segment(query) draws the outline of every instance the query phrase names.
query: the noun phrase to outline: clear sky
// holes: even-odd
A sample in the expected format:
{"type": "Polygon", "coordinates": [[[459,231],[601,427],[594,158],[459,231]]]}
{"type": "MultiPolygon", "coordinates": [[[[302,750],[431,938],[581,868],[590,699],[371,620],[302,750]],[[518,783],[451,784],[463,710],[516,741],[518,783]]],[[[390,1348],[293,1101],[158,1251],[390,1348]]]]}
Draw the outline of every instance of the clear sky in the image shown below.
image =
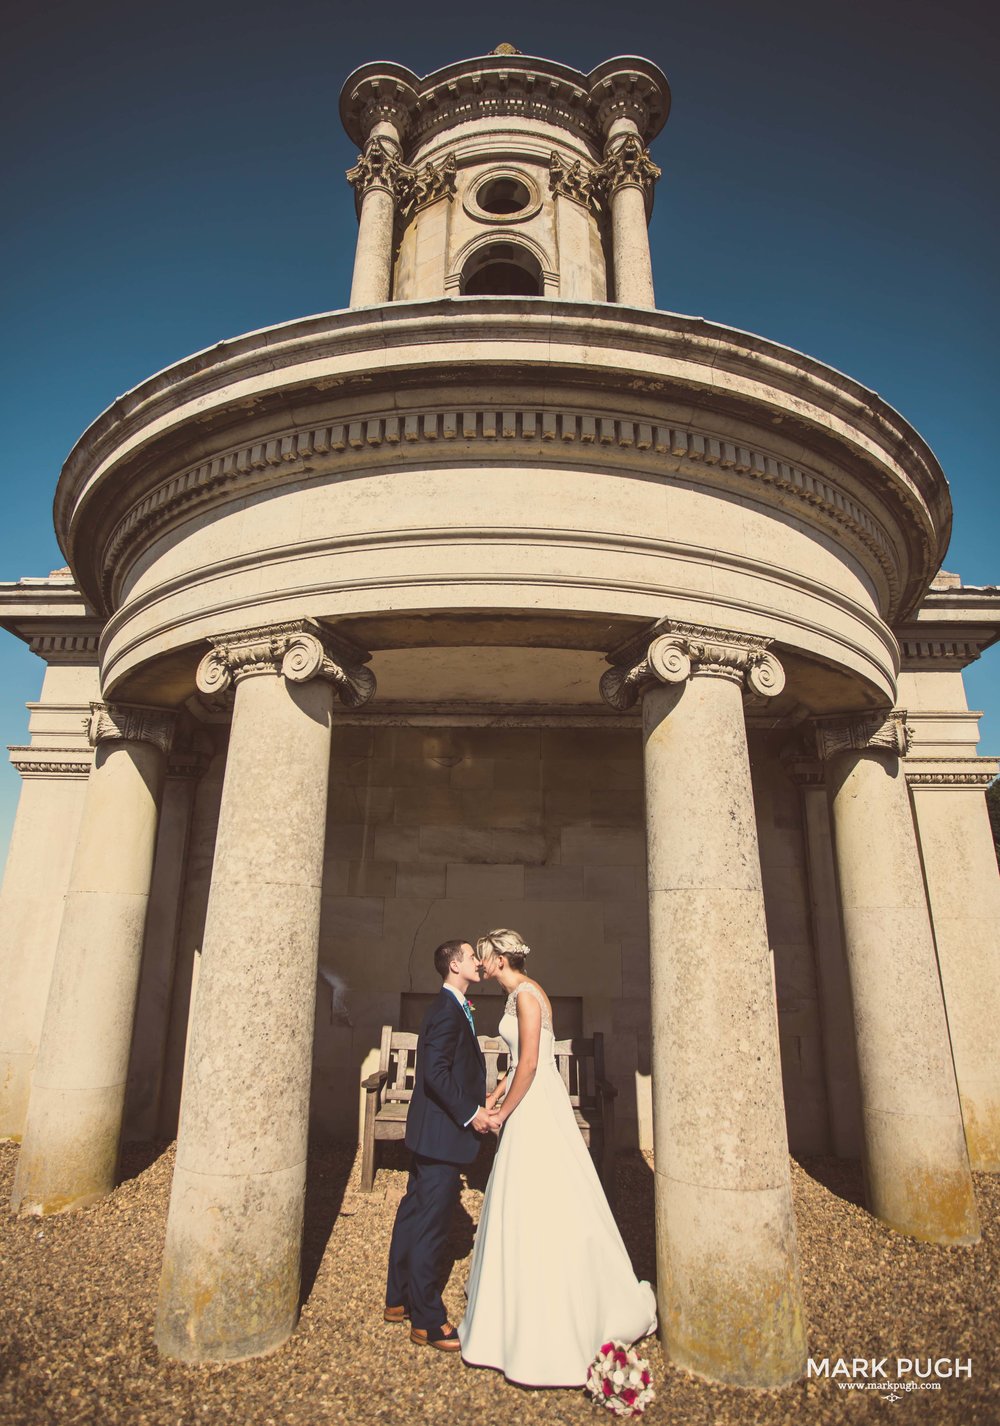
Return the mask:
{"type": "MultiPolygon", "coordinates": [[[[645,54],[666,70],[673,92],[673,113],[653,152],[662,169],[651,233],[658,304],[766,335],[832,364],[878,391],[929,440],[951,481],[957,517],[946,565],[971,585],[1000,582],[995,461],[998,201],[998,5],[979,0],[634,0],[625,6],[599,0],[509,0],[482,20],[470,4],[321,0],[173,0],[170,5],[43,0],[8,10],[0,101],[3,117],[2,237],[3,340],[0,580],[43,574],[65,562],[52,535],[51,500],[61,462],[83,429],[117,396],[156,370],[227,336],[346,304],[356,229],[352,195],[342,176],[356,152],[340,129],[336,103],[343,79],[360,62],[393,58],[421,74],[505,42],[586,70],[615,53],[645,54]]],[[[25,700],[37,697],[43,665],[16,640],[0,633],[0,734],[4,743],[27,741],[25,700]]],[[[1000,753],[1000,647],[969,670],[970,705],[985,709],[982,751],[1000,753]]],[[[0,861],[4,853],[20,779],[6,764],[0,770],[0,861]]]]}

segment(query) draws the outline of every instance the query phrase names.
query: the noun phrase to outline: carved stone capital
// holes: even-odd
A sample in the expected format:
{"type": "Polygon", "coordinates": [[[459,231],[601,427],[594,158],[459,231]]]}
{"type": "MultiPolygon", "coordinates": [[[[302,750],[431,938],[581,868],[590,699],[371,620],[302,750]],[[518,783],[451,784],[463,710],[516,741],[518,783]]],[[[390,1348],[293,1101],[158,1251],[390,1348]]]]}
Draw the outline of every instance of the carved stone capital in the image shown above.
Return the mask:
{"type": "Polygon", "coordinates": [[[397,203],[406,193],[414,182],[414,170],[402,162],[398,156],[384,139],[377,136],[370,139],[354,166],[345,173],[348,181],[354,188],[359,203],[370,189],[380,188],[389,193],[397,203]]]}
{"type": "Polygon", "coordinates": [[[197,688],[205,695],[216,696],[245,678],[262,675],[283,676],[290,682],[303,683],[315,677],[324,677],[332,682],[341,701],[348,707],[360,707],[374,696],[376,681],[373,672],[364,666],[371,656],[342,637],[331,633],[312,621],[304,620],[240,631],[210,639],[211,649],[200,662],[196,677],[197,688]]]}
{"type": "Polygon", "coordinates": [[[170,752],[176,719],[174,714],[160,709],[117,703],[91,702],[91,715],[86,721],[88,740],[94,748],[103,742],[116,740],[150,742],[165,754],[170,752]]]}
{"type": "Polygon", "coordinates": [[[398,183],[397,198],[401,215],[407,217],[441,198],[454,196],[456,184],[457,160],[455,153],[449,153],[437,164],[430,161],[417,170],[409,169],[407,178],[404,165],[399,165],[401,173],[398,183]]]}
{"type": "Polygon", "coordinates": [[[661,176],[662,171],[652,160],[647,149],[637,135],[626,134],[607,154],[604,161],[594,172],[593,176],[599,192],[611,197],[619,189],[626,186],[635,186],[641,190],[648,203],[651,197],[653,186],[661,176]]]}
{"type": "Polygon", "coordinates": [[[773,698],[783,690],[785,679],[783,668],[775,656],[768,651],[771,641],[744,634],[665,619],[638,640],[634,640],[610,657],[614,665],[602,675],[600,687],[602,696],[609,705],[619,710],[630,708],[646,689],[658,683],[679,684],[694,676],[725,677],[738,682],[753,699],[773,698]]]}
{"type": "Polygon", "coordinates": [[[594,211],[599,211],[601,206],[595,180],[595,170],[584,165],[583,160],[576,160],[568,164],[559,153],[553,151],[550,156],[549,175],[550,190],[555,194],[567,197],[594,211]]]}
{"type": "Polygon", "coordinates": [[[848,751],[879,751],[904,756],[908,750],[910,734],[906,724],[906,710],[894,709],[887,713],[883,711],[851,715],[820,718],[813,722],[818,755],[824,762],[838,753],[848,751]]]}

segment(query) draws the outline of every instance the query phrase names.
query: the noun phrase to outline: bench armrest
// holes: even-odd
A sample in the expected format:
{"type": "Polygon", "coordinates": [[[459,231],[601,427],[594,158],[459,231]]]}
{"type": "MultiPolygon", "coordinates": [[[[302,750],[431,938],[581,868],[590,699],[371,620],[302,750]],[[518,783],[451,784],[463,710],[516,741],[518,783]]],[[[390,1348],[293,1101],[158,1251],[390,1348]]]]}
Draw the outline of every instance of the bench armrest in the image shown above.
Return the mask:
{"type": "Polygon", "coordinates": [[[363,1080],[362,1084],[362,1088],[369,1092],[378,1092],[388,1079],[388,1073],[384,1071],[379,1071],[363,1080]]]}

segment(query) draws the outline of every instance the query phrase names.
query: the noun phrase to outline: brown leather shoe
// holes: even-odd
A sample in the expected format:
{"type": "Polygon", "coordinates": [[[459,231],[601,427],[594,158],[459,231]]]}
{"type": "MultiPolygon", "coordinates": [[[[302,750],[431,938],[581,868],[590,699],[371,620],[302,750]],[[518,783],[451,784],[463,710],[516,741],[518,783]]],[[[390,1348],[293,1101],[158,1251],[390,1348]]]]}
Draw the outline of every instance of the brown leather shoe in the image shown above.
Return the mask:
{"type": "Polygon", "coordinates": [[[460,1351],[460,1344],[457,1329],[446,1321],[438,1328],[427,1330],[411,1327],[410,1340],[418,1345],[425,1345],[446,1352],[460,1351]]]}
{"type": "Polygon", "coordinates": [[[385,1323],[401,1324],[405,1323],[408,1313],[405,1306],[386,1306],[383,1315],[385,1323]]]}

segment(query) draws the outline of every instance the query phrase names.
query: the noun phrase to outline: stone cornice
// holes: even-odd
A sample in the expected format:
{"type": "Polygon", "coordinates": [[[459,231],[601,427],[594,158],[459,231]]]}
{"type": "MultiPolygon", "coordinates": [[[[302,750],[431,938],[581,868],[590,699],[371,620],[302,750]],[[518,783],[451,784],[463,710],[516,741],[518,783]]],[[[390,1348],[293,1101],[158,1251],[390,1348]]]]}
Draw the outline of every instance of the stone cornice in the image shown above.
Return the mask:
{"type": "Polygon", "coordinates": [[[214,698],[250,677],[279,674],[291,682],[300,683],[319,677],[328,679],[334,686],[340,700],[348,707],[360,707],[374,696],[376,683],[374,673],[364,666],[371,656],[341,636],[332,633],[309,620],[304,620],[236,631],[211,638],[212,649],[202,658],[197,670],[196,681],[199,692],[214,698]]]}
{"type": "Polygon", "coordinates": [[[739,683],[752,698],[761,700],[779,695],[784,685],[784,672],[779,662],[768,650],[771,641],[737,632],[664,619],[607,656],[612,666],[600,679],[600,694],[608,705],[621,712],[631,708],[647,689],[659,683],[679,684],[694,676],[724,677],[739,683]]]}
{"type": "Polygon", "coordinates": [[[182,450],[218,450],[220,433],[252,425],[262,410],[305,412],[339,392],[348,400],[382,386],[398,394],[418,382],[445,390],[450,383],[483,381],[486,387],[535,380],[534,368],[580,392],[581,405],[592,402],[594,390],[632,393],[652,408],[672,400],[727,412],[733,419],[778,426],[797,451],[815,450],[827,484],[835,469],[848,472],[857,489],[868,485],[900,526],[892,541],[901,581],[885,612],[892,620],[906,615],[936,569],[950,528],[950,506],[939,466],[914,431],[875,395],[821,364],[765,341],[694,319],[594,304],[496,298],[405,304],[311,318],[231,341],[160,374],[118,400],[86,433],[68,459],[56,495],[56,526],[85,593],[101,600],[97,560],[127,512],[126,491],[147,492],[156,482],[156,471],[184,467],[182,450]],[[495,343],[502,343],[503,361],[498,367],[495,343]]]}
{"type": "Polygon", "coordinates": [[[29,745],[10,745],[8,749],[11,764],[23,778],[86,779],[89,775],[93,762],[93,753],[89,747],[82,749],[78,746],[48,747],[29,745]]]}
{"type": "Polygon", "coordinates": [[[908,785],[921,788],[987,788],[1000,773],[1000,759],[984,757],[933,757],[922,759],[911,755],[905,760],[904,771],[908,785]]]}
{"type": "Polygon", "coordinates": [[[895,709],[888,712],[873,712],[820,718],[813,722],[817,751],[821,760],[825,761],[842,752],[889,752],[903,757],[909,748],[909,730],[906,724],[906,710],[895,709]]]}
{"type": "Polygon", "coordinates": [[[619,415],[535,407],[471,408],[368,415],[364,419],[310,427],[239,446],[174,474],[136,501],[113,531],[104,555],[103,588],[109,603],[115,602],[115,573],[148,538],[177,519],[235,493],[273,482],[276,475],[300,476],[303,466],[316,473],[326,464],[352,466],[360,454],[384,450],[397,459],[412,451],[425,460],[428,447],[473,443],[489,448],[501,458],[518,460],[517,448],[548,446],[547,458],[578,458],[599,451],[619,451],[642,457],[667,475],[682,461],[768,486],[794,501],[806,518],[830,522],[858,542],[877,562],[891,597],[899,588],[891,542],[883,525],[845,491],[817,474],[758,449],[701,431],[652,423],[619,415]]]}
{"type": "Polygon", "coordinates": [[[348,77],[341,92],[340,113],[347,134],[360,147],[379,118],[388,118],[402,131],[411,150],[440,131],[471,120],[511,117],[566,128],[596,148],[612,119],[626,110],[638,125],[647,143],[661,130],[670,110],[670,89],[662,70],[640,57],[619,57],[604,62],[588,74],[551,60],[506,51],[460,61],[422,77],[391,61],[366,64],[348,77]]]}
{"type": "Polygon", "coordinates": [[[92,702],[90,717],[86,720],[88,739],[93,748],[107,741],[124,741],[147,742],[158,748],[165,754],[170,753],[176,722],[175,715],[165,710],[121,703],[92,702]]]}

